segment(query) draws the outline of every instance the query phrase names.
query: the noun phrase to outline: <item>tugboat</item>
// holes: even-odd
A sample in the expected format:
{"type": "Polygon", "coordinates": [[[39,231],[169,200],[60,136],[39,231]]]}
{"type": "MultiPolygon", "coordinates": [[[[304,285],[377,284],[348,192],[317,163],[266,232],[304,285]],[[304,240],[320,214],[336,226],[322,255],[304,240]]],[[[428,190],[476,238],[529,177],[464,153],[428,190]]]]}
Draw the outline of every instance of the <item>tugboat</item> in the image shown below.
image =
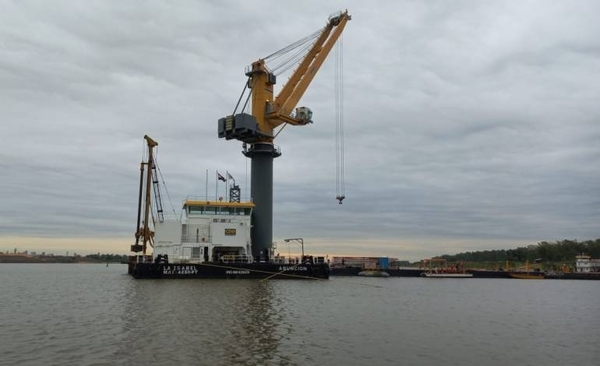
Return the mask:
{"type": "Polygon", "coordinates": [[[538,270],[532,273],[530,273],[529,262],[527,259],[526,264],[526,268],[524,273],[522,272],[519,273],[515,272],[509,272],[509,274],[510,278],[519,279],[532,279],[536,280],[545,279],[544,273],[538,270]]]}
{"type": "Polygon", "coordinates": [[[251,202],[240,202],[240,187],[234,184],[231,190],[232,201],[227,202],[222,200],[211,201],[188,197],[183,202],[181,218],[165,218],[163,214],[153,149],[158,145],[151,137],[144,136],[148,146],[148,160],[141,163],[140,186],[136,239],[130,250],[137,254],[129,257],[128,273],[135,278],[210,278],[293,279],[329,279],[330,269],[324,257],[316,257],[305,255],[299,258],[288,258],[275,255],[273,249],[255,256],[252,255],[252,216],[255,204],[251,202]],[[151,204],[151,192],[154,192],[154,205],[151,204]],[[153,253],[148,256],[149,247],[153,247],[153,253]]]}

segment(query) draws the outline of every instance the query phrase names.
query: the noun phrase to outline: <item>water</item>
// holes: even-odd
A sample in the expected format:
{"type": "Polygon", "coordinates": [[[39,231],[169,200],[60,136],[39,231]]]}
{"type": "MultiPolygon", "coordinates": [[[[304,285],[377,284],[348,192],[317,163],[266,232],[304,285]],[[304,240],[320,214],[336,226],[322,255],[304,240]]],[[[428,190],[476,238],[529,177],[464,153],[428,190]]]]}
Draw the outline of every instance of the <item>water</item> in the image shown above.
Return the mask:
{"type": "Polygon", "coordinates": [[[0,365],[408,365],[591,365],[600,365],[600,281],[536,281],[501,279],[451,279],[335,277],[327,281],[187,280],[134,280],[127,275],[125,265],[73,264],[0,264],[0,365]]]}

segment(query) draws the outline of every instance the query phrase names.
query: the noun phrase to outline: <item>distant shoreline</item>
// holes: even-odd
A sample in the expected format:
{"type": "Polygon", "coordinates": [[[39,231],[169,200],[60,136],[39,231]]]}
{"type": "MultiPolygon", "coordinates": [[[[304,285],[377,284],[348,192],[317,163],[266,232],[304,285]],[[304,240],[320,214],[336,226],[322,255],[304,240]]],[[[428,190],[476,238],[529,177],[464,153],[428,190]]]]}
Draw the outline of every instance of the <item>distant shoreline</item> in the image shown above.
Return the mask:
{"type": "Polygon", "coordinates": [[[126,263],[118,262],[113,262],[91,261],[37,261],[12,261],[0,260],[0,264],[108,264],[124,264],[126,263]]]}

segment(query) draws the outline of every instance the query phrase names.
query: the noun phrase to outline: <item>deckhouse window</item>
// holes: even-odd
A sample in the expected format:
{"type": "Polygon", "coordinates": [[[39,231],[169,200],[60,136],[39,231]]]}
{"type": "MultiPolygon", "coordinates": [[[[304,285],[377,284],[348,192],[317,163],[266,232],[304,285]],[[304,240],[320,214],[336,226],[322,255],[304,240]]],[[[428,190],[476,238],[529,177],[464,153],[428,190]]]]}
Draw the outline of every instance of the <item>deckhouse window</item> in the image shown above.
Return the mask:
{"type": "Polygon", "coordinates": [[[192,251],[191,256],[193,259],[199,259],[201,256],[201,248],[199,247],[192,247],[192,251]]]}

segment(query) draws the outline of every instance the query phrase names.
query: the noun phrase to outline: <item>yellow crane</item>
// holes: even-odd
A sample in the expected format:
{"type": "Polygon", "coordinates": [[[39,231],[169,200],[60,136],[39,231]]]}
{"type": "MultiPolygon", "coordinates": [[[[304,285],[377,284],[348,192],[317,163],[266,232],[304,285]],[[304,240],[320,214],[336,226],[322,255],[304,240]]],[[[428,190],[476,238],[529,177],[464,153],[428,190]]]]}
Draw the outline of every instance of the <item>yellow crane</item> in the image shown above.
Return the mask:
{"type": "MultiPolygon", "coordinates": [[[[242,112],[237,114],[235,110],[233,114],[218,120],[218,136],[227,140],[234,139],[244,142],[244,154],[251,159],[251,195],[256,207],[254,211],[252,232],[253,254],[256,260],[268,260],[272,254],[273,168],[273,159],[281,155],[281,151],[273,143],[275,137],[274,130],[281,125],[282,129],[286,124],[295,125],[304,125],[312,123],[312,111],[306,107],[296,107],[298,103],[343,31],[351,17],[347,10],[330,16],[325,27],[271,55],[253,62],[246,70],[247,81],[244,91],[249,88],[251,99],[251,114],[242,112]],[[294,51],[296,56],[302,53],[301,58],[292,57],[282,65],[295,64],[295,60],[299,60],[298,66],[280,92],[274,98],[274,86],[276,82],[276,73],[267,66],[268,61],[277,58],[290,51],[294,51]]],[[[244,95],[243,92],[238,102],[237,109],[244,95]]]]}

